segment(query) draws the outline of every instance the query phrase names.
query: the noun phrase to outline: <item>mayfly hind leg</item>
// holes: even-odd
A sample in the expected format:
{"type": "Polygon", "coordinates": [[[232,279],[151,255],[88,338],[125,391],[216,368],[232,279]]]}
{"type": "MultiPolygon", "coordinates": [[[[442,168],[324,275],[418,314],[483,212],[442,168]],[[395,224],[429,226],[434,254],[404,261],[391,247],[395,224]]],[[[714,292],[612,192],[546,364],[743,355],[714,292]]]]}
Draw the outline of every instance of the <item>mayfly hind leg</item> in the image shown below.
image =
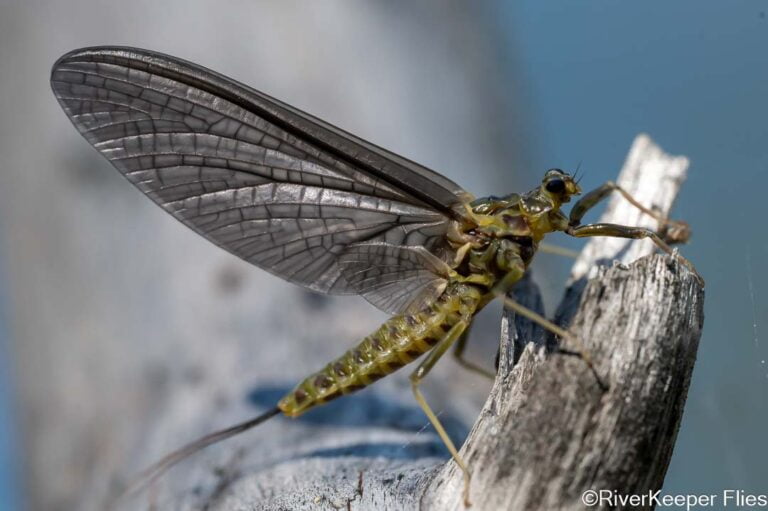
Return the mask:
{"type": "Polygon", "coordinates": [[[460,456],[456,447],[436,415],[426,401],[419,388],[421,382],[440,358],[462,335],[470,324],[465,320],[461,320],[453,326],[428,354],[426,359],[422,361],[410,377],[413,392],[417,402],[426,415],[463,473],[464,483],[464,502],[467,507],[471,506],[469,498],[470,473],[466,465],[460,456]]]}

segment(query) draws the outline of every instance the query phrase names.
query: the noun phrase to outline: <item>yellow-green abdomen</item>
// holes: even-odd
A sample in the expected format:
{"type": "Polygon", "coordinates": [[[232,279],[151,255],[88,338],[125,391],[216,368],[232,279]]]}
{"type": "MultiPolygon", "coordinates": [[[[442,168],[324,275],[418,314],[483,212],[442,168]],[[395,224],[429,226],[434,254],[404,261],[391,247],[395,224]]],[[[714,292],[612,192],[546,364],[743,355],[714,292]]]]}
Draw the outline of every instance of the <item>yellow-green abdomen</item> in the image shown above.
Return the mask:
{"type": "Polygon", "coordinates": [[[418,312],[393,316],[356,346],[318,372],[307,378],[279,402],[278,406],[286,415],[294,417],[315,406],[360,389],[393,372],[427,352],[442,339],[452,326],[462,319],[469,321],[477,309],[482,293],[477,287],[465,284],[454,284],[449,286],[436,302],[418,312]]]}

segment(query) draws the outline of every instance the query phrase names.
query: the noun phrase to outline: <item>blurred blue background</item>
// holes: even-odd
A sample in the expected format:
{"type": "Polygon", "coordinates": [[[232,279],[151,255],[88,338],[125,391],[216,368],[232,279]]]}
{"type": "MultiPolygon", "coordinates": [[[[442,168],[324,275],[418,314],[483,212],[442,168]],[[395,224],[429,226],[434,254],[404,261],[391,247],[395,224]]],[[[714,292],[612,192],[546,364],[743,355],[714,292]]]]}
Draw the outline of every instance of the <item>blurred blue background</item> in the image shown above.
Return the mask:
{"type": "MultiPolygon", "coordinates": [[[[768,421],[768,248],[766,206],[768,167],[768,64],[768,4],[762,1],[702,2],[521,1],[517,2],[375,2],[362,6],[343,1],[331,7],[289,3],[279,9],[249,2],[219,2],[213,11],[200,4],[139,2],[124,9],[81,0],[62,7],[54,3],[14,3],[0,1],[0,167],[0,257],[0,389],[0,509],[19,509],[23,500],[19,478],[35,470],[25,455],[36,437],[25,424],[39,411],[9,377],[30,371],[28,345],[40,336],[27,326],[62,306],[36,308],[47,287],[67,296],[65,273],[73,270],[40,257],[38,244],[51,237],[34,229],[46,220],[29,203],[44,185],[36,180],[55,166],[109,170],[68,126],[47,88],[47,72],[55,58],[74,47],[96,44],[131,44],[174,54],[217,69],[449,175],[477,195],[532,188],[548,167],[572,169],[580,162],[587,189],[615,177],[635,135],[646,131],[669,153],[689,156],[692,166],[673,216],[690,222],[695,238],[682,250],[706,279],[705,329],[680,433],[664,488],[665,494],[716,493],[728,488],[768,494],[768,451],[765,438],[768,421]],[[40,295],[26,295],[28,281],[38,286],[40,295]]],[[[88,232],[88,217],[100,215],[98,208],[71,201],[50,212],[72,211],[71,231],[60,230],[46,250],[55,252],[77,233],[88,232]]],[[[567,276],[569,262],[546,256],[536,274],[553,303],[567,276]]],[[[85,173],[75,182],[79,188],[104,193],[97,181],[115,177],[85,173]]],[[[56,496],[75,493],[80,480],[54,484],[56,496]]],[[[129,187],[115,178],[106,189],[112,194],[129,187]]],[[[132,233],[133,245],[143,247],[141,233],[132,233]]],[[[556,242],[576,248],[578,241],[560,238],[556,242]]],[[[68,245],[61,256],[77,260],[68,245]]],[[[103,264],[122,267],[113,257],[103,264]]],[[[85,244],[101,242],[84,234],[85,244]]],[[[122,215],[133,214],[133,201],[122,215]]],[[[102,363],[93,353],[91,364],[102,363]]]]}
{"type": "MultiPolygon", "coordinates": [[[[22,502],[19,467],[21,456],[21,452],[17,447],[18,436],[15,430],[17,425],[14,419],[15,403],[12,360],[9,355],[10,351],[6,317],[7,303],[4,291],[4,286],[0,286],[0,510],[11,510],[18,509],[22,502]]],[[[3,273],[4,267],[4,260],[2,247],[0,244],[0,283],[7,282],[3,273]]],[[[2,222],[0,222],[0,231],[2,230],[2,222]]]]}

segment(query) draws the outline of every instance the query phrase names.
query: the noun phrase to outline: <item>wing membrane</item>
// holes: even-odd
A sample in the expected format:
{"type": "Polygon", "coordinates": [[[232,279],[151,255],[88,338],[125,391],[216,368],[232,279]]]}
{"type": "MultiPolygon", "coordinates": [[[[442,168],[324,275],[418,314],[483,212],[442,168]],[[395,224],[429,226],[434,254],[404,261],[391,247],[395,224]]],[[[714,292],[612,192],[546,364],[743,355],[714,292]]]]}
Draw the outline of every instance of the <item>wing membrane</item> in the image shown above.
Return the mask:
{"type": "MultiPolygon", "coordinates": [[[[53,67],[51,81],[55,95],[79,132],[138,188],[182,222],[221,247],[281,277],[323,293],[360,293],[360,284],[352,285],[340,271],[339,259],[350,247],[362,243],[384,243],[394,246],[423,246],[430,250],[443,250],[443,235],[465,192],[458,185],[434,172],[362,140],[261,93],[193,64],[160,54],[127,48],[96,48],[75,51],[61,58],[53,67]]],[[[373,304],[392,309],[378,297],[373,304]]],[[[396,285],[390,274],[389,289],[394,294],[396,285]]]]}
{"type": "Polygon", "coordinates": [[[398,246],[385,243],[371,242],[351,245],[340,258],[339,262],[342,273],[349,284],[370,302],[382,310],[394,314],[416,309],[440,295],[445,288],[450,268],[446,263],[421,246],[398,246]]]}

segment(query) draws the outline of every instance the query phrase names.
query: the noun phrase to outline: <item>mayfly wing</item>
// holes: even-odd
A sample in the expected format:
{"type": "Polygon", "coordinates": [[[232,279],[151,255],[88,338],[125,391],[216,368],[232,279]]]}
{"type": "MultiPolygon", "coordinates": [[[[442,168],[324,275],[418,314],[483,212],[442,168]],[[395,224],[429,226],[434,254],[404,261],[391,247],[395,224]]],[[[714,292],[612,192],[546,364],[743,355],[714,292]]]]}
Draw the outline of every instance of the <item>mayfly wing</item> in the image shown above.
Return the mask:
{"type": "Polygon", "coordinates": [[[422,305],[429,303],[441,294],[447,284],[451,268],[442,260],[422,246],[400,246],[377,242],[355,244],[348,248],[339,260],[341,271],[346,280],[356,291],[380,309],[392,314],[418,309],[422,305]]]}
{"type": "MultiPolygon", "coordinates": [[[[289,281],[320,292],[336,294],[360,293],[361,285],[351,285],[339,269],[339,258],[351,247],[360,243],[382,242],[394,246],[418,246],[437,253],[446,251],[444,236],[450,220],[460,214],[467,193],[450,180],[430,170],[358,138],[257,91],[195,64],[147,50],[105,47],[77,50],[60,58],[52,68],[51,83],[57,99],[79,132],[133,184],[177,219],[222,248],[289,281]]],[[[392,306],[376,298],[373,303],[392,311],[392,306]]]]}

